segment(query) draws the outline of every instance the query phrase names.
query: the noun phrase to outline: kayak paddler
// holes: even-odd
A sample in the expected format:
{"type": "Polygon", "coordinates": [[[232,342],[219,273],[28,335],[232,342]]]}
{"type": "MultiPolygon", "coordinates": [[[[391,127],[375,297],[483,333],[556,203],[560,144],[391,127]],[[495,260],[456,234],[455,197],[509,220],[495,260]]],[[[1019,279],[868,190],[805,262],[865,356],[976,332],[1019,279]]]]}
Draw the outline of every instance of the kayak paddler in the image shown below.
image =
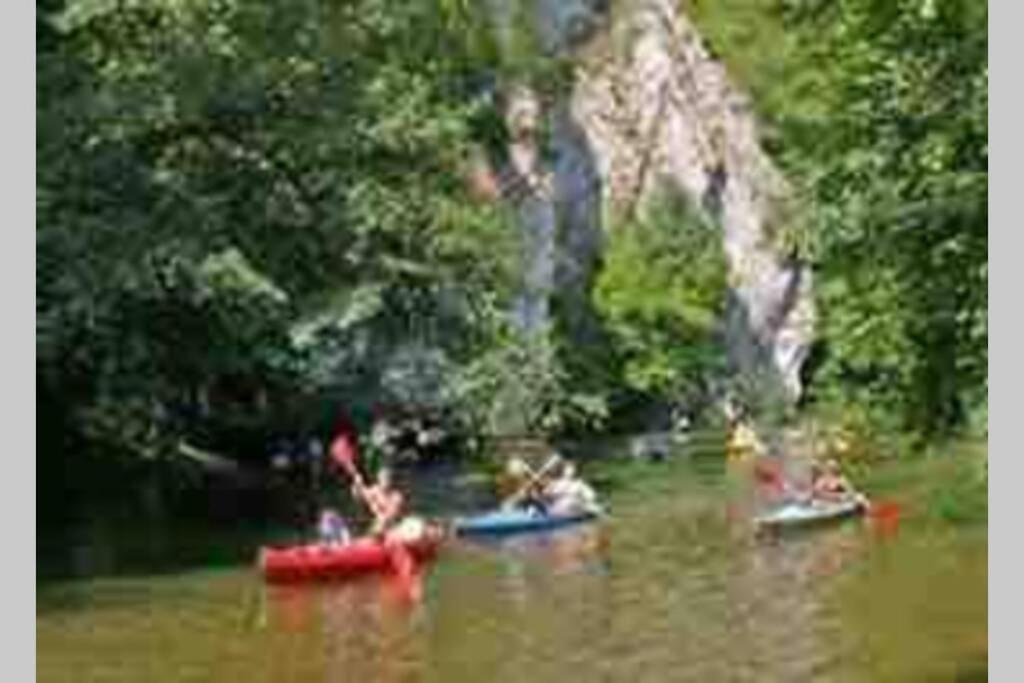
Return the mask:
{"type": "Polygon", "coordinates": [[[512,456],[506,462],[502,472],[498,477],[497,488],[499,497],[504,500],[510,498],[521,490],[529,483],[531,476],[531,468],[521,456],[512,456]]]}
{"type": "MultiPolygon", "coordinates": [[[[503,473],[499,480],[499,494],[502,500],[501,507],[507,510],[521,508],[534,511],[540,514],[545,512],[545,503],[543,497],[543,480],[547,467],[536,473],[532,471],[530,467],[525,460],[518,456],[513,456],[507,462],[503,473]]],[[[553,461],[558,456],[554,456],[549,462],[553,461]]]]}
{"type": "Polygon", "coordinates": [[[373,518],[370,534],[381,539],[392,526],[400,520],[404,511],[404,495],[393,487],[390,468],[383,467],[379,470],[375,482],[369,486],[356,466],[359,454],[355,431],[348,419],[342,418],[338,435],[331,445],[331,459],[342,467],[352,479],[352,495],[366,505],[373,518]]]}
{"type": "Polygon", "coordinates": [[[849,500],[858,500],[866,506],[867,502],[866,497],[855,489],[842,473],[840,466],[836,460],[830,459],[822,465],[816,463],[812,464],[811,478],[811,493],[812,499],[830,502],[841,502],[849,500]]]}
{"type": "Polygon", "coordinates": [[[568,515],[600,511],[596,493],[588,484],[578,477],[575,465],[571,462],[564,462],[560,475],[546,486],[543,492],[549,514],[557,515],[568,515]]]}
{"type": "Polygon", "coordinates": [[[402,519],[404,513],[405,499],[401,491],[393,487],[391,470],[387,467],[382,467],[378,472],[374,484],[366,487],[354,487],[353,493],[365,500],[374,517],[369,534],[378,537],[383,536],[402,519]]]}

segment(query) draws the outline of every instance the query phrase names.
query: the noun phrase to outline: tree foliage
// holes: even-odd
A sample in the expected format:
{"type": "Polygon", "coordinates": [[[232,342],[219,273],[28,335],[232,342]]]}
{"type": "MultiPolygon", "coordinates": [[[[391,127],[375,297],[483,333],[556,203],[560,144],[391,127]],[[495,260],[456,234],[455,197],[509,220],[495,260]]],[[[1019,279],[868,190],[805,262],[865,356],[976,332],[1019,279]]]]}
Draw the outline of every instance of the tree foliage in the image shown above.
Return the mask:
{"type": "Polygon", "coordinates": [[[807,148],[797,166],[805,171],[818,221],[821,269],[825,276],[820,298],[829,352],[822,379],[869,392],[869,399],[897,408],[909,424],[931,431],[962,423],[968,406],[984,398],[987,374],[987,12],[985,3],[939,0],[926,2],[845,2],[818,10],[827,14],[807,21],[830,28],[822,48],[833,65],[836,102],[817,146],[807,148]]]}
{"type": "Polygon", "coordinates": [[[596,305],[622,363],[625,385],[636,391],[677,399],[721,369],[724,358],[720,329],[726,301],[726,266],[720,231],[684,198],[663,192],[637,219],[612,227],[594,294],[596,305]]]}
{"type": "Polygon", "coordinates": [[[573,352],[551,329],[527,335],[504,324],[503,329],[486,349],[451,379],[450,384],[455,400],[476,433],[507,436],[536,435],[550,437],[599,429],[607,423],[610,407],[606,386],[595,386],[581,377],[577,368],[565,359],[573,352]]]}
{"type": "MultiPolygon", "coordinates": [[[[498,208],[471,199],[463,172],[476,147],[500,148],[505,140],[494,94],[496,80],[562,85],[566,63],[540,54],[538,34],[522,28],[524,3],[511,3],[506,25],[497,25],[476,2],[361,0],[339,3],[221,0],[48,0],[37,3],[37,365],[42,423],[51,433],[133,454],[162,455],[183,438],[230,446],[237,456],[277,428],[376,400],[449,400],[487,430],[509,423],[548,433],[604,422],[622,390],[677,397],[718,367],[721,346],[716,337],[725,284],[720,237],[697,213],[669,201],[627,225],[613,227],[594,295],[614,356],[595,374],[556,329],[534,340],[510,334],[503,316],[515,285],[515,234],[498,208]]],[[[984,417],[987,362],[987,6],[967,0],[722,0],[687,3],[720,53],[762,104],[769,146],[796,184],[818,289],[823,354],[810,384],[812,398],[857,401],[929,432],[984,417]]],[[[72,442],[56,439],[51,448],[69,450],[72,442]]]]}
{"type": "Polygon", "coordinates": [[[937,433],[962,425],[972,410],[986,400],[987,364],[987,3],[965,0],[724,0],[716,3],[689,3],[720,53],[756,95],[767,123],[769,146],[797,184],[809,233],[804,238],[817,273],[821,350],[811,389],[814,398],[858,402],[897,420],[893,425],[937,433]]]}
{"type": "Polygon", "coordinates": [[[504,224],[495,209],[468,201],[459,174],[481,106],[471,87],[470,68],[436,4],[366,0],[344,3],[139,0],[125,3],[79,0],[62,7],[41,6],[38,64],[37,346],[40,381],[68,407],[66,428],[82,430],[131,451],[160,451],[166,440],[233,424],[269,426],[290,400],[317,386],[315,369],[331,369],[330,351],[358,361],[358,343],[382,351],[400,337],[443,343],[459,351],[461,335],[470,337],[479,300],[501,291],[507,271],[504,224]],[[369,291],[386,303],[367,312],[347,308],[366,299],[369,291]]]}

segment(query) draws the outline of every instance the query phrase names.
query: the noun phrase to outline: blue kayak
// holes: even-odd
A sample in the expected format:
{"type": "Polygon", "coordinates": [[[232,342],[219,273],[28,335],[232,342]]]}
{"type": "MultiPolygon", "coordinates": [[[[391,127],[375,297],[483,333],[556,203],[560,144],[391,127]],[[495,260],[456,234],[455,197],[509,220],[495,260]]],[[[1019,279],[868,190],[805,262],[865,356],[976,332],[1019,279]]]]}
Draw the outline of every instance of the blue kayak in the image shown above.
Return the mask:
{"type": "Polygon", "coordinates": [[[454,519],[454,531],[460,535],[497,535],[536,532],[554,529],[591,520],[597,517],[597,513],[589,511],[566,515],[552,515],[526,510],[498,510],[473,516],[454,519]]]}

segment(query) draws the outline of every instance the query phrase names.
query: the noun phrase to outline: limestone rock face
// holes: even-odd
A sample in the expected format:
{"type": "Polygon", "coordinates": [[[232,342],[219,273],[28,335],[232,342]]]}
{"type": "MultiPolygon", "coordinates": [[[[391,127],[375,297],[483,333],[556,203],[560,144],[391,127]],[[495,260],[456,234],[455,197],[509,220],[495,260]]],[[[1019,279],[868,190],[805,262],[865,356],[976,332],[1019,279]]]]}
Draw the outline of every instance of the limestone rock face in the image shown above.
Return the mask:
{"type": "MultiPolygon", "coordinates": [[[[516,96],[507,98],[512,138],[508,161],[514,173],[538,179],[517,200],[528,239],[527,292],[541,299],[544,291],[582,302],[601,248],[602,216],[632,214],[665,182],[690,196],[720,223],[730,272],[731,293],[725,333],[730,361],[736,373],[772,375],[791,401],[801,393],[800,372],[814,332],[810,269],[783,254],[773,240],[788,189],[784,179],[761,148],[749,99],[731,84],[723,65],[713,58],[675,0],[633,0],[617,3],[600,0],[536,0],[535,11],[543,50],[570,57],[575,65],[572,85],[563,95],[546,105],[548,161],[540,161],[540,126],[521,122],[541,116],[536,101],[531,109],[521,87],[516,96]]],[[[545,318],[548,311],[535,304],[533,312],[545,318]]]]}
{"type": "Polygon", "coordinates": [[[515,305],[514,316],[521,329],[531,333],[541,331],[550,321],[550,299],[554,289],[557,221],[553,198],[551,175],[549,170],[540,158],[540,130],[544,115],[540,101],[532,90],[519,84],[507,88],[505,110],[506,126],[509,132],[508,159],[502,180],[503,194],[516,210],[520,227],[523,233],[523,284],[515,305]]]}

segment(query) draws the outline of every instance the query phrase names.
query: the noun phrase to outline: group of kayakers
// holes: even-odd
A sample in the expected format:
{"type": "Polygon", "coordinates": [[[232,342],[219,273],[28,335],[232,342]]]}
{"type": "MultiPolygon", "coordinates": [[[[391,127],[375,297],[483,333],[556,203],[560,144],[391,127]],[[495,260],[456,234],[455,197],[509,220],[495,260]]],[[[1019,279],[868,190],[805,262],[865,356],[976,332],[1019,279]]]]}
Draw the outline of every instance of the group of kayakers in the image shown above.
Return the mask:
{"type": "MultiPolygon", "coordinates": [[[[357,465],[358,449],[354,428],[344,426],[329,447],[330,461],[347,475],[352,497],[367,509],[370,519],[364,533],[355,533],[333,507],[320,510],[316,528],[318,541],[290,548],[262,548],[259,563],[268,581],[287,581],[334,576],[361,571],[391,571],[414,598],[421,589],[416,568],[437,549],[448,532],[463,536],[534,532],[580,523],[604,514],[595,490],[579,476],[576,465],[556,452],[536,470],[521,456],[509,457],[498,477],[499,509],[467,517],[456,517],[443,526],[406,513],[407,499],[394,484],[392,470],[382,466],[369,481],[357,465]]],[[[764,455],[751,461],[763,514],[754,515],[753,524],[758,533],[788,525],[807,524],[869,511],[873,517],[885,504],[870,503],[849,483],[836,460],[812,461],[801,477],[783,471],[784,462],[799,465],[801,461],[764,455]]]]}
{"type": "MultiPolygon", "coordinates": [[[[512,457],[507,461],[502,481],[503,489],[502,510],[524,510],[536,515],[560,515],[597,514],[601,509],[594,489],[579,477],[575,465],[556,453],[535,473],[521,457],[512,457]]],[[[406,515],[406,501],[401,491],[394,486],[392,471],[387,467],[379,468],[372,483],[366,483],[355,464],[359,452],[354,431],[346,422],[330,446],[331,459],[348,474],[352,482],[350,489],[352,497],[364,505],[372,517],[366,535],[381,542],[394,541],[403,542],[416,540],[428,531],[428,525],[420,518],[406,515]]],[[[352,541],[353,535],[346,522],[336,509],[328,507],[320,511],[316,529],[320,544],[328,546],[345,545],[352,541]]]]}
{"type": "MultiPolygon", "coordinates": [[[[508,460],[499,483],[502,510],[523,510],[535,515],[561,516],[599,513],[601,509],[595,490],[579,477],[575,464],[555,454],[535,473],[522,457],[514,456],[508,460]]],[[[366,484],[350,464],[355,445],[351,433],[342,433],[332,446],[332,455],[352,476],[351,495],[367,507],[372,517],[366,535],[377,540],[413,540],[426,530],[425,522],[417,517],[407,516],[405,496],[394,486],[392,471],[387,467],[380,467],[372,484],[366,484]]],[[[345,545],[353,539],[349,526],[335,508],[327,507],[320,511],[317,523],[317,535],[321,544],[329,546],[345,545]]]]}
{"type": "Polygon", "coordinates": [[[759,436],[747,411],[736,400],[726,400],[724,408],[727,430],[726,451],[730,458],[742,460],[753,457],[755,461],[755,474],[758,481],[766,486],[776,503],[795,503],[809,505],[816,503],[834,503],[857,500],[866,506],[867,498],[856,490],[844,475],[837,460],[830,458],[823,461],[815,459],[810,462],[808,478],[796,484],[783,475],[780,468],[781,459],[773,456],[766,444],[759,436]]]}
{"type": "MultiPolygon", "coordinates": [[[[551,517],[600,514],[601,509],[596,492],[579,475],[575,464],[555,452],[536,472],[521,456],[508,458],[499,479],[500,508],[506,512],[521,511],[530,515],[551,517]]],[[[394,486],[392,471],[387,467],[380,467],[372,483],[366,483],[354,465],[357,454],[354,431],[343,428],[330,447],[332,460],[351,476],[351,495],[365,506],[372,516],[365,536],[384,542],[391,540],[401,542],[413,541],[428,532],[429,525],[420,518],[406,515],[406,500],[401,491],[394,486]]],[[[780,504],[814,505],[818,503],[838,503],[855,500],[867,506],[867,499],[851,485],[835,460],[811,462],[809,479],[797,487],[778,469],[766,466],[757,472],[759,481],[775,493],[770,497],[780,504]]],[[[353,539],[349,526],[334,508],[321,510],[316,530],[321,543],[327,545],[345,545],[353,539]]],[[[778,465],[777,459],[764,457],[758,462],[778,465]]]]}

